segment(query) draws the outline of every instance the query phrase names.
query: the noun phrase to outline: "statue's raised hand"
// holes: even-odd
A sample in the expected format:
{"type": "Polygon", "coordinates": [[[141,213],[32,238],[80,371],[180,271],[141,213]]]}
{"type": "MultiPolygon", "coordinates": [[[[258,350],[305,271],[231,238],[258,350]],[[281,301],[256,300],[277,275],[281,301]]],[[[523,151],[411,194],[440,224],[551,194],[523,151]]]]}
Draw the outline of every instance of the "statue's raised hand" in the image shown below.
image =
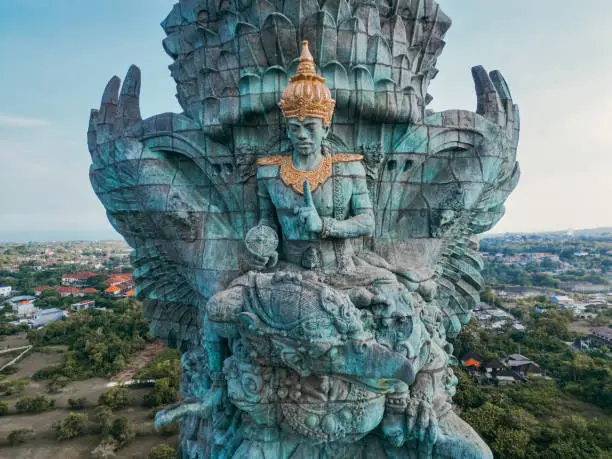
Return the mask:
{"type": "Polygon", "coordinates": [[[306,232],[320,233],[322,231],[323,223],[313,202],[310,186],[307,180],[305,180],[303,185],[304,195],[304,206],[295,209],[295,213],[298,217],[298,220],[306,232]]]}

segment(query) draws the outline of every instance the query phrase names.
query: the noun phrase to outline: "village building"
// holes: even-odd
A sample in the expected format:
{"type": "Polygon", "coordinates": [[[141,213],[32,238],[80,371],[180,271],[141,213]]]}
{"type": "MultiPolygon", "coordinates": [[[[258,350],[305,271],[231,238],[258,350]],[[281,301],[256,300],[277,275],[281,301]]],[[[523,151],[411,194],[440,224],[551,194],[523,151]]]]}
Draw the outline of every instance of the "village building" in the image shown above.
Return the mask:
{"type": "Polygon", "coordinates": [[[612,346],[612,328],[608,327],[597,327],[590,330],[590,336],[591,342],[595,345],[612,346]]]}
{"type": "Polygon", "coordinates": [[[20,318],[25,318],[33,316],[38,310],[35,305],[36,298],[32,296],[19,296],[11,298],[8,302],[11,305],[13,314],[20,318]]]}
{"type": "Polygon", "coordinates": [[[58,293],[59,293],[61,297],[76,296],[84,296],[84,294],[80,289],[72,287],[59,287],[58,289],[58,293]]]}
{"type": "Polygon", "coordinates": [[[485,373],[488,378],[496,378],[498,372],[507,368],[499,360],[495,358],[491,358],[484,362],[481,367],[483,372],[485,373]]]}
{"type": "Polygon", "coordinates": [[[109,295],[113,295],[116,296],[121,294],[122,293],[122,289],[120,287],[113,285],[110,286],[103,292],[109,295]]]}
{"type": "Polygon", "coordinates": [[[482,356],[476,353],[470,352],[464,356],[461,360],[462,365],[469,371],[467,372],[473,373],[480,370],[480,367],[483,361],[484,360],[482,356]]]}
{"type": "Polygon", "coordinates": [[[63,319],[65,314],[63,310],[55,309],[50,309],[38,311],[34,316],[28,323],[31,328],[39,328],[44,326],[50,323],[56,322],[63,319]]]}
{"type": "Polygon", "coordinates": [[[7,285],[0,284],[0,298],[5,298],[10,296],[12,291],[12,287],[7,285]]]}
{"type": "Polygon", "coordinates": [[[90,272],[84,272],[86,273],[69,274],[63,275],[61,281],[62,286],[83,287],[87,286],[87,281],[88,283],[89,278],[96,276],[97,274],[90,272]]]}
{"type": "Polygon", "coordinates": [[[505,368],[497,373],[495,378],[498,385],[504,385],[513,384],[517,382],[520,382],[522,378],[513,371],[505,368]]]}
{"type": "Polygon", "coordinates": [[[505,359],[505,363],[508,368],[518,374],[522,377],[531,376],[541,376],[541,371],[540,366],[526,357],[520,354],[512,354],[505,359]]]}
{"type": "Polygon", "coordinates": [[[75,312],[78,312],[92,308],[94,308],[96,303],[92,300],[85,300],[71,305],[71,310],[75,312]]]}
{"type": "Polygon", "coordinates": [[[45,290],[49,290],[49,289],[53,290],[55,288],[48,286],[40,286],[35,289],[35,296],[40,296],[45,290]]]}

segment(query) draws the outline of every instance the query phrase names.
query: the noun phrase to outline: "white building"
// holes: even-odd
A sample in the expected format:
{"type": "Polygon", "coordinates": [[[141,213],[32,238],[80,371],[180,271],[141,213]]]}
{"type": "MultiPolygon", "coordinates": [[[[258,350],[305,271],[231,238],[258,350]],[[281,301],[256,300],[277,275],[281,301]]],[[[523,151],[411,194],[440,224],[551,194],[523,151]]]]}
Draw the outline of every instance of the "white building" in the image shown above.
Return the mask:
{"type": "Polygon", "coordinates": [[[8,302],[11,305],[13,313],[20,318],[29,317],[33,316],[38,310],[35,306],[35,302],[36,298],[32,296],[20,296],[11,298],[8,302]]]}
{"type": "Polygon", "coordinates": [[[3,298],[9,297],[12,291],[12,289],[10,286],[4,285],[0,285],[0,297],[5,297],[3,298]]]}
{"type": "Polygon", "coordinates": [[[91,300],[86,300],[71,305],[71,310],[75,312],[79,312],[91,308],[95,307],[95,301],[91,300]]]}
{"type": "Polygon", "coordinates": [[[568,296],[564,295],[556,295],[551,298],[551,300],[555,303],[560,306],[568,306],[574,303],[574,300],[568,296]]]}
{"type": "Polygon", "coordinates": [[[65,315],[64,311],[57,309],[50,309],[46,310],[42,310],[36,313],[33,319],[29,321],[30,328],[39,328],[53,322],[57,321],[62,320],[65,315]]]}

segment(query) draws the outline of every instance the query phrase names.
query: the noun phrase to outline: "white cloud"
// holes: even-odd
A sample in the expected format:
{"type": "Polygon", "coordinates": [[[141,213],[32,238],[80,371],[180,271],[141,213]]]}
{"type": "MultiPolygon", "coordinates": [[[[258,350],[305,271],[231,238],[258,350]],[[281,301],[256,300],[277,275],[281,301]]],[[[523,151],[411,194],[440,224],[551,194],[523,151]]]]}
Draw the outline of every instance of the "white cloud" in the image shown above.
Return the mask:
{"type": "Polygon", "coordinates": [[[7,114],[0,113],[0,127],[19,128],[26,128],[48,126],[50,123],[46,120],[40,119],[21,116],[17,115],[7,114]]]}

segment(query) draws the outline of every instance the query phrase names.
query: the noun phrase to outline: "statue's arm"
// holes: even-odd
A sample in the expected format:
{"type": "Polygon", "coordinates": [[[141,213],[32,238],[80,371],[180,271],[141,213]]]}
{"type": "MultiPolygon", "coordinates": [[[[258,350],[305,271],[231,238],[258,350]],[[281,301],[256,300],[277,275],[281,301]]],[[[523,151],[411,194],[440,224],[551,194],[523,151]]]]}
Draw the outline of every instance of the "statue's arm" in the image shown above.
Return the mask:
{"type": "Polygon", "coordinates": [[[344,220],[339,220],[327,217],[323,219],[323,229],[321,235],[322,237],[345,238],[354,238],[364,236],[370,236],[374,233],[375,225],[374,214],[367,187],[365,171],[363,165],[359,162],[353,162],[348,165],[353,176],[352,183],[352,191],[350,203],[350,217],[344,220]]]}
{"type": "Polygon", "coordinates": [[[272,201],[266,185],[266,178],[258,170],[257,190],[259,209],[259,219],[258,224],[268,226],[278,230],[278,222],[274,205],[272,201]]]}

